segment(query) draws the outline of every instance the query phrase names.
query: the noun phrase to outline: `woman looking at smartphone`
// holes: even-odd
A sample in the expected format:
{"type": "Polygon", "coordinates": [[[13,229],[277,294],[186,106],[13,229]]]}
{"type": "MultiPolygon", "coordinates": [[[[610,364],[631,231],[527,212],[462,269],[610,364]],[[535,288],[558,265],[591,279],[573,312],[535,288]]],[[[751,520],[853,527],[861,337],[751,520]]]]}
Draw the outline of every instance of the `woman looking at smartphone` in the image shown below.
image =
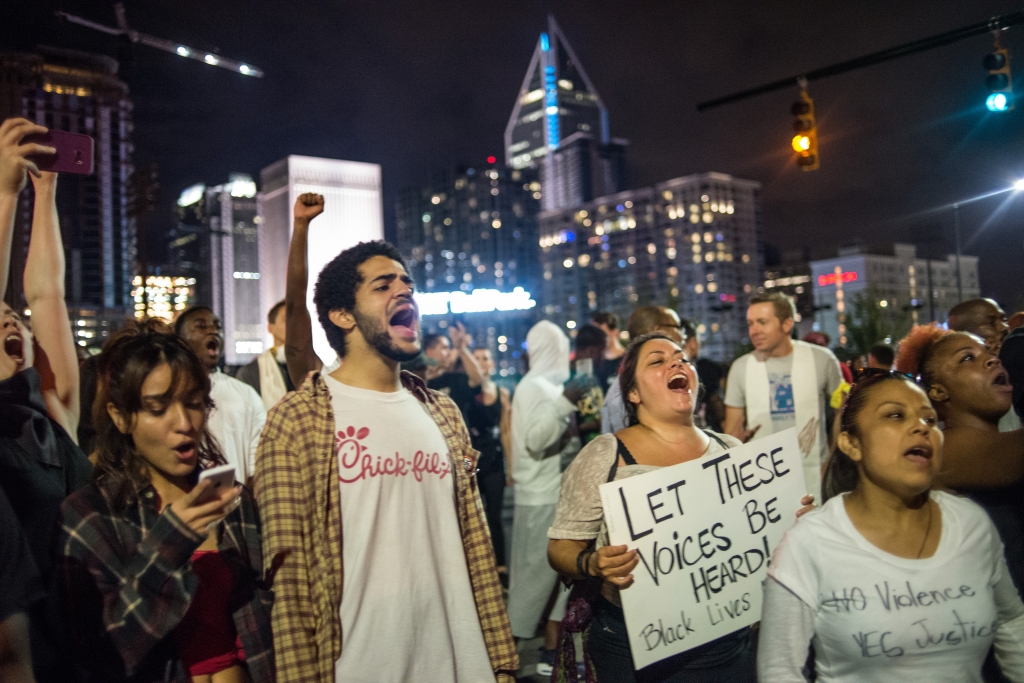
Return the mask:
{"type": "Polygon", "coordinates": [[[66,604],[73,629],[74,660],[85,680],[143,682],[173,680],[205,683],[268,682],[274,680],[270,619],[271,600],[260,579],[262,567],[259,520],[251,492],[238,485],[214,492],[207,481],[197,481],[200,470],[226,462],[205,427],[211,405],[209,376],[191,350],[174,335],[148,334],[127,338],[110,350],[105,388],[108,420],[97,425],[97,463],[93,482],[62,503],[58,547],[63,573],[66,604]]]}
{"type": "Polygon", "coordinates": [[[847,482],[849,486],[791,528],[773,554],[766,583],[758,656],[758,680],[764,683],[803,683],[809,647],[814,645],[816,678],[819,682],[948,681],[982,683],[982,664],[992,645],[1004,675],[1012,681],[1024,681],[1024,607],[1008,573],[999,536],[985,512],[975,503],[931,488],[943,465],[943,435],[936,427],[937,416],[925,391],[904,375],[879,370],[864,377],[852,390],[842,414],[837,444],[827,467],[826,482],[847,482]]]}

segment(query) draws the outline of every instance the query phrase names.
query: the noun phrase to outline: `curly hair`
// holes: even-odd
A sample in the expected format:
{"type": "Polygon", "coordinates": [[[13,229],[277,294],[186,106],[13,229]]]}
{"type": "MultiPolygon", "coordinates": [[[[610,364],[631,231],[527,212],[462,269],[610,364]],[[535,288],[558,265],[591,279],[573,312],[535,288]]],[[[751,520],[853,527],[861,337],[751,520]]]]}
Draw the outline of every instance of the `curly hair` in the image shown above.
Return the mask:
{"type": "Polygon", "coordinates": [[[641,349],[648,341],[663,339],[670,342],[682,350],[682,345],[674,339],[661,332],[654,332],[638,336],[632,341],[628,347],[621,362],[619,378],[622,399],[627,417],[626,422],[627,426],[633,426],[639,423],[637,405],[628,399],[628,395],[637,387],[636,375],[641,349]]]}
{"type": "Polygon", "coordinates": [[[362,243],[343,251],[325,266],[318,277],[315,287],[313,300],[317,310],[318,319],[326,334],[328,341],[339,357],[344,357],[346,349],[345,333],[329,319],[329,313],[333,310],[355,311],[356,303],[356,291],[364,280],[359,268],[367,260],[376,256],[384,256],[399,263],[405,268],[404,260],[397,248],[385,241],[371,241],[362,243]]]}
{"type": "MultiPolygon", "coordinates": [[[[171,399],[183,390],[198,388],[201,392],[207,417],[214,405],[210,395],[211,384],[208,372],[188,346],[178,337],[172,334],[149,333],[125,338],[110,349],[105,388],[107,402],[121,414],[133,418],[143,410],[142,387],[147,377],[160,365],[168,364],[172,374],[170,388],[163,398],[171,399]]],[[[104,481],[104,487],[112,491],[114,512],[122,512],[150,482],[149,467],[136,448],[131,433],[122,433],[104,409],[101,420],[97,422],[97,460],[93,479],[104,481]]],[[[215,439],[204,429],[199,439],[198,457],[200,469],[226,462],[215,439]]]]}
{"type": "Polygon", "coordinates": [[[895,362],[895,367],[898,372],[919,378],[922,385],[927,388],[932,385],[934,378],[934,371],[929,364],[940,341],[954,333],[939,327],[935,322],[927,325],[916,325],[899,344],[899,349],[895,362]]]}

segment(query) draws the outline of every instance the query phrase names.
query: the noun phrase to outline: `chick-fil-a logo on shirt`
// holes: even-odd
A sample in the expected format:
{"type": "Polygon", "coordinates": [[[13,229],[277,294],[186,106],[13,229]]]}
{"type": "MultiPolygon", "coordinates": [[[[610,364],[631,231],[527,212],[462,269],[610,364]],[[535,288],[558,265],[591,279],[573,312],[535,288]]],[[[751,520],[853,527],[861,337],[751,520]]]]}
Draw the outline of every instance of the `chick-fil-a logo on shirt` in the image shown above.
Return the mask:
{"type": "Polygon", "coordinates": [[[421,450],[417,451],[412,458],[406,458],[397,452],[392,456],[383,457],[370,454],[364,441],[371,433],[368,427],[357,428],[350,426],[345,429],[338,431],[335,438],[339,462],[339,480],[343,483],[353,483],[367,478],[381,476],[413,476],[417,482],[422,482],[425,475],[436,475],[442,480],[450,471],[449,459],[437,453],[428,454],[421,450]]]}

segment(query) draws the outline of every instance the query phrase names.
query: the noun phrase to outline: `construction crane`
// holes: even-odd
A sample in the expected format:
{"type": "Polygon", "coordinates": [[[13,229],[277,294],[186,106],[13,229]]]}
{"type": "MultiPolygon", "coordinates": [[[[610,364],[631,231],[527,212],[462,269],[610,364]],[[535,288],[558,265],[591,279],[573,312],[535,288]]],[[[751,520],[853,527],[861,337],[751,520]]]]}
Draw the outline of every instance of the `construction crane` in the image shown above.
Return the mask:
{"type": "Polygon", "coordinates": [[[262,77],[265,72],[250,64],[228,59],[212,53],[192,48],[179,43],[159,38],[131,29],[128,25],[123,4],[118,2],[115,6],[117,27],[111,27],[57,10],[56,15],[64,20],[114,36],[126,36],[132,43],[140,43],[167,52],[239,73],[245,76],[262,77]]]}

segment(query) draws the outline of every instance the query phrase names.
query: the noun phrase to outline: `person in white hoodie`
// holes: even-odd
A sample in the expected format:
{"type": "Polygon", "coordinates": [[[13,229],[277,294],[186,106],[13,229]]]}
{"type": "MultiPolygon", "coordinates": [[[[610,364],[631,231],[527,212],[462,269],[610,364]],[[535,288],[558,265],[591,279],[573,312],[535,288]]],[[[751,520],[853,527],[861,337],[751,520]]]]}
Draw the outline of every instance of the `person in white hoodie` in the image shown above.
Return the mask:
{"type": "MultiPolygon", "coordinates": [[[[553,520],[560,489],[562,451],[573,448],[571,418],[586,387],[583,382],[562,386],[570,377],[570,341],[557,325],[549,321],[540,321],[527,334],[529,370],[517,387],[512,402],[512,476],[514,487],[514,501],[508,609],[513,635],[519,638],[533,638],[558,577],[547,561],[547,531],[553,520]]],[[[580,447],[577,437],[574,449],[580,447]]]]}

